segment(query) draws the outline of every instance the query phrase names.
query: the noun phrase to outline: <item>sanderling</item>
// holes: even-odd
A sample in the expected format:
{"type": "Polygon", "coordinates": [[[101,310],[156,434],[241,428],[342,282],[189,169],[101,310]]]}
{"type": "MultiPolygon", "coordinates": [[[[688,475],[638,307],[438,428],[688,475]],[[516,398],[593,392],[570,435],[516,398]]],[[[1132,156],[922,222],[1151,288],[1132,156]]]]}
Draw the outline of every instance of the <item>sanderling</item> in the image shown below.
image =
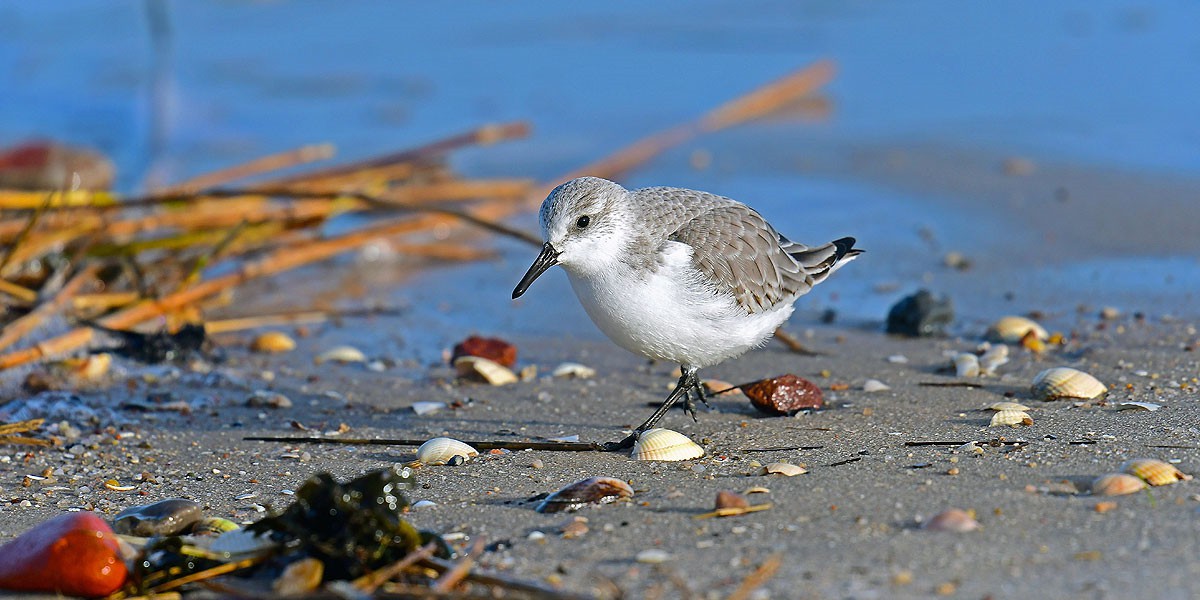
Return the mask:
{"type": "Polygon", "coordinates": [[[513,299],[520,297],[538,276],[556,264],[563,267],[579,300],[594,323],[619,346],[646,357],[679,363],[682,373],[675,388],[656,411],[626,439],[603,445],[608,451],[631,446],[642,432],[652,428],[676,401],[683,399],[688,412],[696,419],[691,393],[706,401],[696,372],[762,345],[791,314],[795,300],[860,253],[850,236],[814,248],[795,243],[776,232],[756,211],[737,201],[701,191],[664,187],[629,190],[602,178],[582,177],[555,187],[540,208],[540,222],[545,245],[513,292],[513,299]]]}

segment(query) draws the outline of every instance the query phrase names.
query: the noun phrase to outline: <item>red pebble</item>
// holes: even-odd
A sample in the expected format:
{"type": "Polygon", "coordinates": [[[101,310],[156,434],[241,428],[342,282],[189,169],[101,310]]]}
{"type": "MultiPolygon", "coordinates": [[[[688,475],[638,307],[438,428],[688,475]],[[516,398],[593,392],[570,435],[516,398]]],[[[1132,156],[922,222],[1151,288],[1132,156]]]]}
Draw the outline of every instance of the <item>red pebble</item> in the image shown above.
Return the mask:
{"type": "Polygon", "coordinates": [[[762,380],[748,385],[742,388],[743,393],[750,398],[753,405],[762,412],[773,415],[791,415],[801,410],[819,408],[825,406],[821,389],[810,381],[791,374],[787,374],[778,377],[762,380]]]}
{"type": "Polygon", "coordinates": [[[475,356],[488,359],[510,368],[515,366],[517,358],[517,350],[515,346],[503,340],[496,338],[486,338],[475,336],[471,336],[454,347],[451,362],[462,356],[475,356]]]}
{"type": "Polygon", "coordinates": [[[52,593],[70,596],[97,597],[113,593],[124,584],[128,571],[121,558],[117,539],[108,524],[91,512],[79,512],[61,515],[38,525],[0,548],[0,589],[52,593]]]}

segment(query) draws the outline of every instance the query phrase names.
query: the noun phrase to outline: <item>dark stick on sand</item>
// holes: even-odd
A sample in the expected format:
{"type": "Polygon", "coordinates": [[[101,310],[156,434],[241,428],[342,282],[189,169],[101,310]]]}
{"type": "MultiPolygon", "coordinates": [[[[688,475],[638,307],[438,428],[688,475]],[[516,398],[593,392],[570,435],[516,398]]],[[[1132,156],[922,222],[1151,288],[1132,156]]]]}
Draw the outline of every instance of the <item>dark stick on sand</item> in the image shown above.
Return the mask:
{"type": "MultiPolygon", "coordinates": [[[[308,437],[249,436],[242,439],[246,441],[258,441],[303,444],[369,445],[400,446],[419,446],[429,440],[423,439],[385,439],[308,437]]],[[[481,450],[501,449],[512,450],[537,450],[575,452],[601,450],[598,444],[583,442],[517,442],[495,441],[476,441],[468,440],[463,442],[481,450]]]]}

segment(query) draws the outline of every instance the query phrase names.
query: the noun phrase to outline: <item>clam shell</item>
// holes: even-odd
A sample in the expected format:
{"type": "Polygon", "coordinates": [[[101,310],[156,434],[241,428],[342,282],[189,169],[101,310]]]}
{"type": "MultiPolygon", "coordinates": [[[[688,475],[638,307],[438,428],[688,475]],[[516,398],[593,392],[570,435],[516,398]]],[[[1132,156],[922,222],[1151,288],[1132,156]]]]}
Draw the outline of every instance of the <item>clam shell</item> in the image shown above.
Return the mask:
{"type": "Polygon", "coordinates": [[[1126,473],[1110,473],[1099,477],[1092,482],[1091,487],[1092,493],[1099,496],[1116,496],[1134,493],[1146,488],[1146,484],[1142,479],[1126,473]]]}
{"type": "Polygon", "coordinates": [[[971,353],[956,353],[953,360],[957,377],[977,377],[980,373],[980,367],[978,357],[971,353]]]}
{"type": "Polygon", "coordinates": [[[261,353],[281,353],[290,351],[296,349],[296,342],[289,336],[282,332],[276,331],[268,331],[258,335],[251,343],[250,350],[261,353]]]}
{"type": "Polygon", "coordinates": [[[701,458],[705,454],[704,449],[684,435],[671,430],[660,428],[655,428],[643,432],[638,438],[632,450],[632,459],[637,460],[679,461],[701,458]]]}
{"type": "Polygon", "coordinates": [[[1020,411],[1029,411],[1031,408],[1020,403],[1008,401],[1002,401],[991,404],[986,408],[995,411],[1011,410],[1020,411]]]}
{"type": "Polygon", "coordinates": [[[1031,390],[1034,397],[1043,400],[1054,400],[1064,398],[1093,399],[1107,393],[1107,388],[1099,381],[1088,373],[1067,367],[1057,367],[1044,370],[1035,377],[1032,383],[1031,390]]]}
{"type": "Polygon", "coordinates": [[[605,504],[632,497],[634,493],[633,489],[624,481],[610,477],[594,477],[575,482],[559,490],[547,497],[537,506],[535,510],[542,513],[552,513],[576,510],[590,504],[605,504]]]}
{"type": "Polygon", "coordinates": [[[997,344],[987,349],[978,359],[979,366],[982,374],[987,375],[994,375],[997,368],[1009,362],[1009,353],[1008,346],[1001,344],[997,344]]]}
{"type": "Polygon", "coordinates": [[[957,508],[951,508],[934,516],[924,523],[923,528],[933,531],[945,531],[959,533],[969,532],[977,529],[981,526],[976,519],[968,512],[957,508]]]}
{"type": "Polygon", "coordinates": [[[354,347],[345,345],[336,346],[318,355],[314,358],[314,363],[319,364],[326,362],[351,363],[352,362],[366,362],[367,358],[362,351],[354,347]]]}
{"type": "Polygon", "coordinates": [[[867,393],[891,390],[891,388],[879,380],[873,379],[867,379],[862,386],[862,390],[867,393]]]}
{"type": "Polygon", "coordinates": [[[989,426],[993,427],[1002,426],[1031,425],[1033,422],[1032,418],[1025,412],[1020,410],[1013,410],[1000,410],[994,413],[989,426]]]}
{"type": "Polygon", "coordinates": [[[764,475],[775,474],[787,476],[789,477],[807,473],[807,470],[800,466],[788,463],[778,462],[770,463],[764,466],[760,474],[764,475]]]}
{"type": "Polygon", "coordinates": [[[596,375],[596,370],[578,363],[568,362],[564,362],[556,367],[551,374],[555,377],[564,378],[590,378],[596,375]]]}
{"type": "Polygon", "coordinates": [[[1019,343],[1025,335],[1032,331],[1037,339],[1044,341],[1049,338],[1048,332],[1038,323],[1025,317],[1017,316],[1006,316],[999,319],[987,329],[986,338],[991,341],[1010,343],[1019,343]]]}
{"type": "Polygon", "coordinates": [[[1192,476],[1183,473],[1172,464],[1156,459],[1132,459],[1122,465],[1122,471],[1139,478],[1153,486],[1169,485],[1181,480],[1191,480],[1192,476]]]}
{"type": "Polygon", "coordinates": [[[418,448],[415,461],[428,465],[443,465],[450,461],[454,456],[473,457],[478,455],[478,451],[469,445],[456,439],[444,437],[437,437],[427,441],[418,448]]]}
{"type": "Polygon", "coordinates": [[[454,364],[457,374],[461,377],[471,377],[479,379],[496,386],[505,385],[515,383],[519,380],[517,375],[510,369],[494,361],[485,358],[473,356],[462,356],[454,360],[454,364]]]}

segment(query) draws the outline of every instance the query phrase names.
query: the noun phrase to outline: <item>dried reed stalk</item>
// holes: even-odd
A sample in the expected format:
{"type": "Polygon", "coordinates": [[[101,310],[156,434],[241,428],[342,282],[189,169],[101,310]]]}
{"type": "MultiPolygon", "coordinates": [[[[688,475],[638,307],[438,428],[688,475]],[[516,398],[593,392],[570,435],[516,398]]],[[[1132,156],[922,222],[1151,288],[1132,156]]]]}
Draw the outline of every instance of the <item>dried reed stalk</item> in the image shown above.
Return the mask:
{"type": "Polygon", "coordinates": [[[40,305],[32,311],[16,319],[4,326],[0,333],[0,350],[10,347],[47,319],[60,312],[63,308],[79,291],[86,284],[94,280],[98,268],[93,265],[89,265],[74,275],[58,292],[52,299],[40,305]]]}

